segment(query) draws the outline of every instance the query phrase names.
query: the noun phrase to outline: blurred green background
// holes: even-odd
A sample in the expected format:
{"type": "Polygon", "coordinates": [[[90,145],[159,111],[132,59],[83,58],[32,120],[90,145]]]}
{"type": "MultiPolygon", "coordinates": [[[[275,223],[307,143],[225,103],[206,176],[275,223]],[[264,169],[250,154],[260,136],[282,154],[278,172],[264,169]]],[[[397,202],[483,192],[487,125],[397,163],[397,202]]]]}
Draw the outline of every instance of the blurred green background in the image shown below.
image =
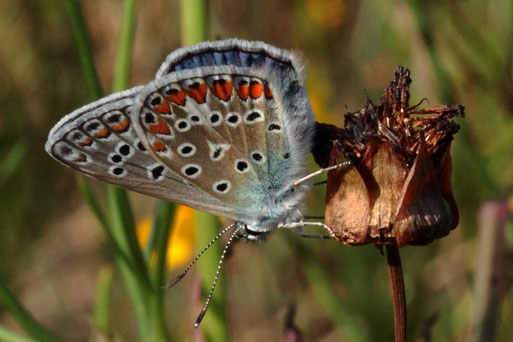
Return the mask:
{"type": "MultiPolygon", "coordinates": [[[[466,116],[452,146],[454,189],[460,212],[460,225],[449,236],[426,247],[406,247],[401,250],[407,291],[409,340],[456,341],[513,341],[513,294],[510,290],[513,279],[512,199],[513,178],[513,0],[497,1],[333,0],[259,1],[222,0],[208,2],[207,27],[209,40],[234,37],[264,41],[283,48],[300,51],[306,63],[307,87],[318,121],[342,125],[344,112],[362,109],[368,96],[377,103],[398,65],[409,67],[413,76],[411,104],[427,98],[430,104],[465,104],[466,116]],[[482,210],[484,203],[499,210],[482,210]]],[[[132,306],[113,260],[113,252],[97,221],[78,192],[74,174],[43,152],[47,134],[60,117],[90,101],[64,1],[2,0],[0,10],[0,274],[34,318],[64,341],[105,340],[137,340],[137,330],[132,306]],[[98,277],[113,272],[110,323],[106,335],[91,335],[91,322],[97,297],[98,277]]],[[[332,241],[302,239],[291,232],[277,232],[261,247],[237,242],[225,267],[226,326],[233,341],[277,341],[282,336],[287,309],[293,302],[297,307],[295,323],[307,341],[393,341],[392,303],[385,257],[373,246],[349,248],[332,241]]],[[[138,3],[130,80],[131,85],[148,83],[167,54],[181,46],[180,2],[157,0],[138,3]]],[[[118,0],[89,0],[80,2],[90,35],[96,67],[106,93],[110,92],[123,2],[118,0]]],[[[200,310],[194,295],[194,276],[190,275],[165,294],[166,321],[172,341],[193,340],[192,323],[200,310]]],[[[139,194],[130,194],[137,222],[152,214],[153,200],[139,194]]],[[[318,186],[312,193],[306,214],[323,215],[323,188],[318,186]]],[[[0,302],[0,328],[26,335],[0,302]]],[[[185,265],[175,265],[166,276],[168,280],[180,272],[185,265]]],[[[213,229],[199,227],[197,234],[204,234],[216,235],[213,229]]],[[[91,184],[100,195],[106,190],[98,181],[91,184]]],[[[213,278],[214,269],[205,276],[213,278]]]]}

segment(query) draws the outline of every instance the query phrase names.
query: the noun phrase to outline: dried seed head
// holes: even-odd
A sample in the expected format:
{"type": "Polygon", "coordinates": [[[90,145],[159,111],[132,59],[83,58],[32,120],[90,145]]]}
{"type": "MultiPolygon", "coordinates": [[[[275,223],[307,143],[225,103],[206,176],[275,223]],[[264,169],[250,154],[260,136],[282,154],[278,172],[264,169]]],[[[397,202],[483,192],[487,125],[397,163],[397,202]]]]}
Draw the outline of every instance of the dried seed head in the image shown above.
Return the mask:
{"type": "Polygon", "coordinates": [[[411,81],[409,70],[399,67],[381,100],[380,105],[376,106],[368,99],[366,106],[360,112],[345,114],[345,127],[340,129],[330,125],[319,124],[315,147],[313,152],[317,162],[322,166],[333,165],[349,158],[355,168],[334,170],[329,173],[326,197],[326,222],[335,232],[341,242],[351,246],[373,242],[377,244],[395,244],[402,246],[408,244],[428,244],[434,239],[447,235],[458,224],[458,211],[452,194],[450,144],[459,127],[451,118],[464,116],[464,106],[438,106],[426,109],[418,109],[423,101],[416,105],[409,107],[409,89],[411,81]]]}

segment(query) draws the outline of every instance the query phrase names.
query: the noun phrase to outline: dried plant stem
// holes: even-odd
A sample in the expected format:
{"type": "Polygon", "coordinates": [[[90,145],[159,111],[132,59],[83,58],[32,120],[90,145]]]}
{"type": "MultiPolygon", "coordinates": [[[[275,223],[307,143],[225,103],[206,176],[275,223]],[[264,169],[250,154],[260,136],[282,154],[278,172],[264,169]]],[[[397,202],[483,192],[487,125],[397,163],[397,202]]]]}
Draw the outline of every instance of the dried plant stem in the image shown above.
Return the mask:
{"type": "Polygon", "coordinates": [[[390,279],[392,288],[393,298],[394,322],[395,338],[395,342],[406,342],[406,309],[405,292],[401,261],[398,247],[394,245],[387,245],[386,250],[387,260],[389,268],[390,279]]]}

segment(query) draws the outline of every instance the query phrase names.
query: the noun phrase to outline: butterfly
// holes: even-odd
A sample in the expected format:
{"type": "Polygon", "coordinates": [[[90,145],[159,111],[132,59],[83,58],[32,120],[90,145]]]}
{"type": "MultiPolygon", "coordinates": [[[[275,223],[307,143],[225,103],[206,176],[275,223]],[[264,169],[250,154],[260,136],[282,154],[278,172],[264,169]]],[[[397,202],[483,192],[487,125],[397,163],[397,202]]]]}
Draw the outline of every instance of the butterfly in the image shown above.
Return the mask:
{"type": "Polygon", "coordinates": [[[51,130],[45,148],[50,155],[63,164],[86,175],[121,187],[235,220],[235,232],[231,235],[252,241],[262,241],[276,228],[297,228],[305,225],[301,210],[309,187],[305,181],[319,172],[308,175],[306,162],[315,128],[314,116],[306,93],[302,63],[295,54],[264,43],[231,39],[213,42],[205,42],[176,50],[167,56],[152,82],[110,95],[76,110],[62,118],[51,130]]]}

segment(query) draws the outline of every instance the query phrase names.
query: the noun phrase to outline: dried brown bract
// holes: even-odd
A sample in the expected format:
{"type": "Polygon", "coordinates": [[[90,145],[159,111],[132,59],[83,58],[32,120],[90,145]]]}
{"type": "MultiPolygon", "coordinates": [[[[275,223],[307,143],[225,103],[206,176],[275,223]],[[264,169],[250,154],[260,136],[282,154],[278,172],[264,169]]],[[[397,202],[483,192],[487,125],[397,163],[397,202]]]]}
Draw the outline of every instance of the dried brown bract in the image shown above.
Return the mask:
{"type": "Polygon", "coordinates": [[[360,112],[346,114],[344,129],[329,125],[319,124],[316,144],[313,152],[317,162],[322,166],[333,165],[349,159],[355,167],[340,168],[329,172],[326,196],[326,222],[334,231],[338,240],[346,245],[358,245],[373,242],[380,245],[391,244],[402,246],[409,244],[424,245],[447,234],[458,225],[458,210],[452,193],[451,180],[452,167],[450,153],[450,144],[459,127],[451,118],[464,116],[464,107],[451,105],[420,109],[420,104],[409,106],[410,71],[399,66],[378,107],[368,100],[367,105],[360,112]]]}

